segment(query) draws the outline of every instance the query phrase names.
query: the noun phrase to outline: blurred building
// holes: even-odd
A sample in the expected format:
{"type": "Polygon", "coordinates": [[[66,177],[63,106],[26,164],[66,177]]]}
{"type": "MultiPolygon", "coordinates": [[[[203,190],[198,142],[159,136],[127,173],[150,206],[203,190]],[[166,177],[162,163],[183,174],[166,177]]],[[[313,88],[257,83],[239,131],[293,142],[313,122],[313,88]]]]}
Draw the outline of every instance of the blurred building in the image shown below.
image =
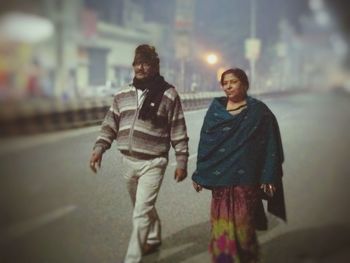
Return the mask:
{"type": "MultiPolygon", "coordinates": [[[[41,18],[53,27],[52,33],[44,38],[33,42],[25,39],[14,39],[10,37],[1,41],[0,80],[1,90],[0,94],[3,98],[33,96],[51,96],[67,98],[104,95],[115,92],[115,88],[131,81],[132,72],[131,67],[134,50],[137,45],[143,43],[150,43],[161,48],[169,31],[167,27],[159,23],[144,21],[144,8],[135,1],[119,0],[40,0],[26,5],[17,0],[16,5],[1,11],[2,17],[13,14],[19,10],[22,17],[31,16],[41,18]],[[14,70],[17,64],[29,68],[25,70],[14,70]],[[12,60],[9,64],[7,60],[12,60]]],[[[13,20],[15,24],[21,22],[17,19],[13,20]]],[[[36,27],[29,28],[35,32],[36,27]]],[[[164,53],[160,48],[159,53],[164,53]]]]}
{"type": "Polygon", "coordinates": [[[344,42],[342,49],[342,42],[336,29],[334,26],[334,22],[325,10],[318,9],[313,11],[310,16],[301,16],[299,19],[299,26],[298,30],[286,20],[282,20],[279,24],[279,37],[275,44],[273,45],[269,54],[270,58],[270,66],[265,78],[261,79],[262,84],[260,88],[270,90],[285,90],[305,88],[308,89],[327,89],[336,85],[339,80],[339,74],[343,73],[342,62],[345,56],[346,47],[344,42]],[[322,16],[319,15],[322,11],[322,16]]]}
{"type": "Polygon", "coordinates": [[[348,42],[342,41],[340,36],[325,17],[325,7],[321,8],[322,0],[297,1],[277,0],[256,1],[206,0],[201,1],[189,0],[154,0],[150,1],[128,0],[13,0],[0,6],[0,98],[5,99],[13,98],[46,97],[72,98],[111,95],[120,86],[131,81],[133,52],[137,44],[148,43],[156,46],[161,59],[161,74],[180,91],[193,91],[217,90],[219,84],[217,78],[219,72],[223,69],[234,66],[240,67],[247,71],[248,75],[253,75],[249,61],[245,55],[245,44],[253,28],[261,44],[261,48],[254,72],[254,83],[251,88],[252,92],[259,93],[268,91],[291,89],[297,87],[312,87],[329,84],[328,80],[339,74],[340,60],[349,54],[348,42]],[[218,56],[217,64],[208,64],[204,58],[211,52],[218,56]],[[251,11],[252,3],[256,4],[255,17],[251,11]],[[329,75],[331,71],[337,73],[329,75]]]}

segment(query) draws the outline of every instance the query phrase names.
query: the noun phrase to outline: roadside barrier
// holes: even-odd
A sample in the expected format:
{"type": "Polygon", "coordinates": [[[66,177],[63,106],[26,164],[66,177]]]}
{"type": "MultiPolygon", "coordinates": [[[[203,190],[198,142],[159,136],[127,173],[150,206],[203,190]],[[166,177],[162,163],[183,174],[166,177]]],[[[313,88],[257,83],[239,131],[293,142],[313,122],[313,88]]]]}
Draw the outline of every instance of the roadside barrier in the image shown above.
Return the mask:
{"type": "MultiPolygon", "coordinates": [[[[106,97],[104,98],[94,98],[65,101],[49,99],[35,99],[28,101],[5,101],[0,103],[0,137],[8,137],[22,135],[26,135],[64,130],[90,126],[95,125],[99,125],[102,121],[112,102],[113,97],[106,97]]],[[[183,107],[185,111],[195,110],[205,108],[210,104],[212,98],[219,96],[223,96],[223,92],[202,92],[197,94],[193,93],[180,94],[183,107]]],[[[291,92],[276,92],[263,94],[265,96],[275,96],[283,94],[290,94],[291,92]]]]}

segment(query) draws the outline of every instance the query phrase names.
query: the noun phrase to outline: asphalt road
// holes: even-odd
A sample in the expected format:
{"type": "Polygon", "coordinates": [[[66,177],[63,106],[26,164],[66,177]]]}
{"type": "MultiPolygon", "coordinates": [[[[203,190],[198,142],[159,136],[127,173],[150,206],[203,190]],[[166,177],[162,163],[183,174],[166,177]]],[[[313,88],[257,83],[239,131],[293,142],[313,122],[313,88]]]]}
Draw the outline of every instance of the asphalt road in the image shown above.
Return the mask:
{"type": "MultiPolygon", "coordinates": [[[[131,230],[131,205],[122,176],[124,169],[115,145],[105,154],[101,170],[95,175],[89,170],[88,163],[92,146],[99,129],[94,127],[79,130],[0,141],[0,262],[12,263],[23,262],[122,262],[131,230]]],[[[294,95],[286,97],[263,99],[275,114],[279,122],[285,154],[284,179],[288,219],[286,223],[271,217],[269,230],[259,234],[264,262],[350,262],[350,213],[349,209],[350,161],[350,95],[345,93],[323,92],[294,95]]],[[[193,191],[190,178],[179,184],[173,180],[174,160],[172,152],[157,204],[157,208],[163,224],[162,230],[163,244],[159,252],[145,258],[145,263],[209,262],[208,254],[210,191],[197,192],[193,191]]],[[[190,154],[189,173],[194,171],[199,134],[205,110],[186,112],[190,141],[190,154]]]]}

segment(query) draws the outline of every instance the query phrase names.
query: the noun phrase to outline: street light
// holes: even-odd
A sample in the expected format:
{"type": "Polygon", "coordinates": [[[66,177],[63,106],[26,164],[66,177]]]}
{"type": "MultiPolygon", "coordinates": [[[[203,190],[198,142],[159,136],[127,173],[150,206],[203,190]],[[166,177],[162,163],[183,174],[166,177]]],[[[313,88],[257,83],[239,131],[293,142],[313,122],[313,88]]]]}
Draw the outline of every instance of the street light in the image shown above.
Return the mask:
{"type": "Polygon", "coordinates": [[[210,90],[214,87],[218,86],[217,85],[217,80],[216,78],[218,73],[217,72],[217,67],[219,67],[215,64],[218,64],[219,60],[218,55],[217,55],[214,53],[206,53],[203,58],[204,58],[207,64],[211,67],[207,67],[206,71],[207,71],[205,78],[210,90]]]}
{"type": "Polygon", "coordinates": [[[206,60],[208,64],[213,65],[217,63],[218,61],[218,56],[216,54],[212,53],[211,53],[206,56],[206,60]]]}

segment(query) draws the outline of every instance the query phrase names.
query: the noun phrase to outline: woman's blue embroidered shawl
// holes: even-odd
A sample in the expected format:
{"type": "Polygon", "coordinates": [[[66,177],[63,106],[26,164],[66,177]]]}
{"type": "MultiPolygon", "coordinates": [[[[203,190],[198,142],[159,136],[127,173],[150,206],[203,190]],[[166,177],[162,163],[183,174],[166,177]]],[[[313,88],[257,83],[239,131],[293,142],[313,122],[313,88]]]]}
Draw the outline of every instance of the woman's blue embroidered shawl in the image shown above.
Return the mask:
{"type": "Polygon", "coordinates": [[[197,160],[197,167],[192,177],[193,181],[207,188],[222,186],[239,185],[251,185],[261,183],[276,183],[282,174],[283,152],[279,130],[276,118],[266,105],[262,102],[249,96],[247,98],[247,108],[243,110],[238,114],[233,116],[226,109],[226,97],[215,98],[207,111],[201,131],[197,160]]]}

